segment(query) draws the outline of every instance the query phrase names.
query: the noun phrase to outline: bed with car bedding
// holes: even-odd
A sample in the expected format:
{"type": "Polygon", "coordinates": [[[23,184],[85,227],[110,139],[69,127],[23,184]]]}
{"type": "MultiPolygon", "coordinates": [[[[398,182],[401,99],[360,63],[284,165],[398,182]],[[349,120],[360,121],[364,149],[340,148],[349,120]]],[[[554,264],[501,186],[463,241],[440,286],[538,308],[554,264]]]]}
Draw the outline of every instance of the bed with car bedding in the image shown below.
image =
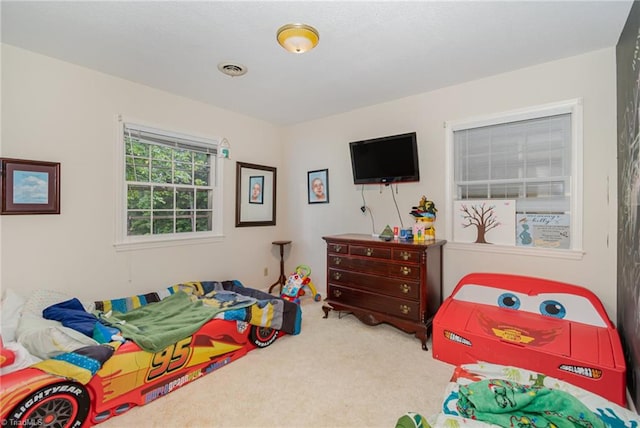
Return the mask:
{"type": "Polygon", "coordinates": [[[597,296],[583,287],[541,278],[495,273],[473,273],[463,277],[440,307],[433,320],[432,351],[435,358],[454,365],[455,370],[444,393],[440,412],[425,419],[418,413],[405,414],[398,422],[398,426],[404,428],[420,422],[436,427],[491,426],[521,427],[640,427],[639,414],[627,409],[625,360],[619,335],[597,296]]]}
{"type": "Polygon", "coordinates": [[[2,302],[2,334],[0,338],[0,419],[2,424],[11,426],[78,427],[91,426],[123,413],[135,406],[146,404],[228,364],[257,348],[268,347],[284,334],[295,335],[301,331],[301,311],[299,305],[261,291],[244,286],[238,281],[205,281],[182,283],[155,292],[118,299],[86,303],[62,293],[49,290],[40,290],[25,298],[11,290],[5,290],[2,302]]]}

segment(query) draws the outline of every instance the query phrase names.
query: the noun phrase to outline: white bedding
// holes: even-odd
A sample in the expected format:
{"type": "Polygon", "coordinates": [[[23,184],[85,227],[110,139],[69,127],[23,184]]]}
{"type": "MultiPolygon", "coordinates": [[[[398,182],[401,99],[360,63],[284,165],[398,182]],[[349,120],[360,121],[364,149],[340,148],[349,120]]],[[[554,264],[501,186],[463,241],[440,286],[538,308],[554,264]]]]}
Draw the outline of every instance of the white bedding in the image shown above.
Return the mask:
{"type": "Polygon", "coordinates": [[[3,343],[4,349],[11,351],[15,358],[14,362],[11,364],[6,366],[0,367],[0,375],[4,375],[20,369],[28,367],[42,360],[29,353],[29,351],[17,341],[12,341],[14,342],[3,343]]]}
{"type": "MultiPolygon", "coordinates": [[[[43,318],[42,311],[48,306],[68,300],[72,297],[62,292],[43,289],[35,291],[25,298],[8,287],[3,291],[0,307],[0,336],[4,348],[12,351],[15,357],[14,363],[1,368],[0,374],[5,374],[31,365],[37,362],[66,352],[70,352],[84,346],[97,345],[96,341],[72,329],[65,327],[59,322],[43,318]]],[[[88,304],[84,303],[85,308],[89,310],[94,307],[93,303],[88,304]]]]}

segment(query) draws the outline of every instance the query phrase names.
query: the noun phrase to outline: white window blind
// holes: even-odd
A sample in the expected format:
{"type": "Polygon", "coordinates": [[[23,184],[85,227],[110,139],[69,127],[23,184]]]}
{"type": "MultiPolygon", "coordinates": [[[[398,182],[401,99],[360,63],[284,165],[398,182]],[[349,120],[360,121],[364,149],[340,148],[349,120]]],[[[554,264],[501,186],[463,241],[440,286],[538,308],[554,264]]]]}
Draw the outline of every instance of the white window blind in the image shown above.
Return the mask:
{"type": "Polygon", "coordinates": [[[456,199],[516,199],[516,212],[525,213],[568,213],[570,209],[571,187],[571,113],[454,131],[454,167],[456,199]]]}
{"type": "Polygon", "coordinates": [[[124,129],[125,135],[133,139],[151,144],[155,144],[195,151],[216,155],[217,151],[217,147],[214,142],[200,139],[196,137],[192,137],[180,136],[166,132],[155,130],[137,125],[125,124],[124,129]]]}

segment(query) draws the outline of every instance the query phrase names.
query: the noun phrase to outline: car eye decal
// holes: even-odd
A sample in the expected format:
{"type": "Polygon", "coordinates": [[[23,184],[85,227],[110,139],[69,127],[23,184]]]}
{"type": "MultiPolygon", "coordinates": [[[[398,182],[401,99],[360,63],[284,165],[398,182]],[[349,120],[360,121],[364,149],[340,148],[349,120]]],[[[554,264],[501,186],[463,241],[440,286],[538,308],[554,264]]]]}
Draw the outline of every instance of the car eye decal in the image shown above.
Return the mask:
{"type": "Polygon", "coordinates": [[[502,308],[513,309],[513,314],[525,312],[544,316],[549,319],[577,322],[604,328],[608,326],[607,318],[603,318],[589,299],[582,295],[575,293],[568,293],[548,292],[542,289],[538,294],[521,292],[507,287],[501,288],[472,283],[461,286],[452,298],[456,300],[502,308]]]}
{"type": "Polygon", "coordinates": [[[539,309],[541,314],[547,316],[553,317],[561,319],[565,317],[567,313],[565,308],[562,304],[557,301],[553,300],[545,300],[540,304],[539,309]]]}
{"type": "Polygon", "coordinates": [[[503,308],[507,308],[516,310],[520,308],[520,300],[515,294],[511,293],[502,293],[498,298],[498,306],[503,308]]]}

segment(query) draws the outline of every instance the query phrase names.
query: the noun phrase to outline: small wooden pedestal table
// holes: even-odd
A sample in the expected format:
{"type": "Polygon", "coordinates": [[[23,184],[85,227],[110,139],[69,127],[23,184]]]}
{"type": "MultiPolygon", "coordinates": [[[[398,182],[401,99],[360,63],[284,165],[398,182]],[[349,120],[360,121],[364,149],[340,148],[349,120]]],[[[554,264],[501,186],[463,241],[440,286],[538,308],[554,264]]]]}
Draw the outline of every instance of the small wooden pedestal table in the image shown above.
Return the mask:
{"type": "Polygon", "coordinates": [[[278,245],[280,249],[280,275],[277,281],[271,285],[268,291],[270,294],[275,286],[280,286],[279,291],[281,294],[283,285],[286,283],[286,277],[284,273],[284,246],[289,244],[293,241],[287,240],[281,241],[273,241],[272,244],[274,245],[278,245]]]}

